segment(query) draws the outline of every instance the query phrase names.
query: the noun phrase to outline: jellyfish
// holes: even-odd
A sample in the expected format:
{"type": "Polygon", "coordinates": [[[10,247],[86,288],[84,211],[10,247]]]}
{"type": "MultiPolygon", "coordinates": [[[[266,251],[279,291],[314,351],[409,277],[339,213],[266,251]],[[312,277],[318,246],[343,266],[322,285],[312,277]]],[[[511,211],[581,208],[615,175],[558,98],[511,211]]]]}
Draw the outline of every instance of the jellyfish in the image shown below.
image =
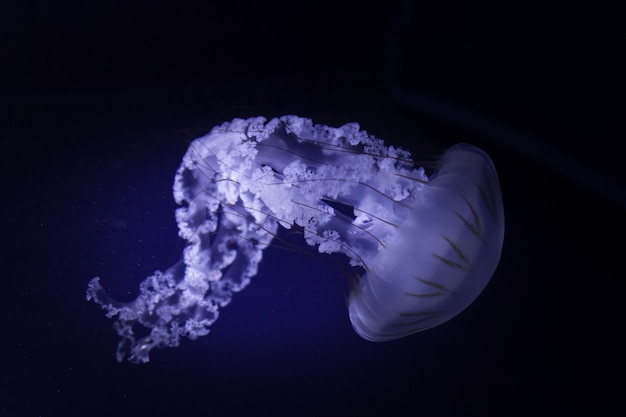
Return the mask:
{"type": "Polygon", "coordinates": [[[206,335],[234,294],[245,288],[257,272],[264,251],[278,236],[279,228],[299,231],[307,244],[322,254],[342,253],[357,276],[352,280],[346,306],[353,329],[364,339],[375,342],[394,340],[438,325],[457,315],[473,302],[489,282],[499,261],[504,235],[504,216],[500,188],[494,164],[485,152],[467,143],[449,147],[428,175],[423,167],[416,166],[408,151],[394,147],[360,129],[356,122],[334,127],[314,123],[309,119],[289,115],[269,120],[263,117],[231,120],[192,142],[174,178],[173,195],[180,207],[175,212],[180,237],[186,241],[181,260],[165,271],[157,271],[140,284],[138,297],[129,303],[112,300],[96,276],[88,283],[87,300],[93,300],[116,319],[114,327],[120,337],[116,353],[117,361],[148,362],[151,349],[179,345],[182,338],[194,339],[206,335]]]}

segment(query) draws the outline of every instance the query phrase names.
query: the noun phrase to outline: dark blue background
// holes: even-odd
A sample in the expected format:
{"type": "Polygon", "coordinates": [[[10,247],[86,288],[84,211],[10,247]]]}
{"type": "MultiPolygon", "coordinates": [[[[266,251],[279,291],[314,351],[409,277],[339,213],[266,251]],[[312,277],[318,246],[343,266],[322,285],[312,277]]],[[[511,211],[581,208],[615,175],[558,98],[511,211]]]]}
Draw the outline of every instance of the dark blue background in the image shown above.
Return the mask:
{"type": "Polygon", "coordinates": [[[618,129],[625,115],[623,6],[601,1],[589,8],[568,2],[418,2],[402,1],[366,6],[361,2],[305,5],[287,2],[213,2],[209,5],[186,2],[33,2],[9,5],[0,17],[0,127],[2,179],[1,288],[0,414],[10,416],[213,415],[587,415],[612,407],[618,393],[622,351],[619,286],[623,280],[624,186],[618,129]],[[191,140],[232,117],[298,115],[332,126],[356,120],[370,133],[412,150],[416,159],[429,159],[446,147],[460,141],[477,144],[491,155],[502,178],[507,230],[501,263],[488,288],[469,309],[445,325],[395,342],[376,344],[362,340],[351,330],[345,306],[346,282],[341,272],[331,272],[334,260],[305,256],[274,247],[267,250],[257,277],[224,311],[208,336],[174,349],[154,351],[147,366],[115,362],[116,338],[111,323],[95,305],[84,300],[87,281],[97,275],[116,298],[132,299],[142,278],[177,261],[184,245],[176,236],[171,189],[174,174],[191,140]],[[408,106],[391,92],[424,98],[426,93],[446,100],[444,106],[408,106]],[[457,105],[490,117],[458,119],[457,105]],[[591,183],[580,176],[580,167],[594,175],[591,183]]]}

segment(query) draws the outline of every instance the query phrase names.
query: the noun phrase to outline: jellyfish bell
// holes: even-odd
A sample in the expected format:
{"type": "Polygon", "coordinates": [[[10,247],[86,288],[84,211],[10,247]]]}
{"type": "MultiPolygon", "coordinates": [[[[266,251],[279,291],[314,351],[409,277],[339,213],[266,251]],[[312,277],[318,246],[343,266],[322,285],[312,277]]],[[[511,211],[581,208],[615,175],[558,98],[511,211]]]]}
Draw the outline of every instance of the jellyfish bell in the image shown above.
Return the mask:
{"type": "Polygon", "coordinates": [[[422,168],[415,166],[408,152],[385,144],[351,123],[335,128],[317,124],[293,115],[268,120],[264,118],[236,119],[217,127],[191,144],[174,179],[174,199],[182,206],[175,211],[180,236],[187,242],[181,261],[164,272],[158,271],[141,284],[138,299],[124,304],[111,299],[95,277],[88,286],[87,298],[95,300],[110,316],[117,316],[115,328],[121,338],[117,353],[118,361],[127,356],[133,362],[146,362],[153,347],[178,346],[182,337],[193,339],[207,334],[222,308],[229,304],[234,294],[243,289],[257,272],[265,248],[276,241],[279,228],[301,231],[306,243],[322,254],[344,254],[355,271],[365,271],[354,283],[349,298],[349,315],[355,331],[365,339],[375,341],[390,340],[440,324],[462,311],[477,297],[491,277],[498,262],[504,229],[502,205],[496,173],[487,154],[470,145],[457,145],[447,150],[434,174],[428,177],[422,168]],[[148,331],[148,336],[138,337],[138,327],[148,331]]]}
{"type": "Polygon", "coordinates": [[[411,202],[410,214],[402,224],[397,235],[370,260],[368,272],[361,278],[359,288],[351,294],[349,303],[350,319],[355,331],[362,337],[371,341],[386,341],[395,339],[436,326],[450,319],[468,307],[482,291],[495,271],[500,257],[504,234],[504,216],[499,185],[495,169],[488,155],[472,145],[460,144],[452,147],[444,155],[428,184],[411,202]]]}

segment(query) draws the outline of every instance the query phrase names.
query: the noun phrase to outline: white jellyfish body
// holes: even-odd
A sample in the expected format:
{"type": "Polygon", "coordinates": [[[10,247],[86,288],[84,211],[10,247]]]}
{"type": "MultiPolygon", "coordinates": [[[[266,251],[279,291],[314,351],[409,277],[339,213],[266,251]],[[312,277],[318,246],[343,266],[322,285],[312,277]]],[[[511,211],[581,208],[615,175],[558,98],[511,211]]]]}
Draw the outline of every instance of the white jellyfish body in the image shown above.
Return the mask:
{"type": "Polygon", "coordinates": [[[356,333],[371,341],[390,340],[440,324],[462,311],[478,296],[491,277],[499,260],[504,230],[502,202],[496,172],[487,154],[470,145],[457,145],[447,150],[434,174],[429,179],[421,167],[415,167],[408,152],[385,144],[352,123],[336,128],[313,124],[311,120],[293,116],[285,116],[267,121],[263,118],[237,119],[217,127],[191,144],[175,177],[174,197],[181,206],[175,213],[180,236],[188,242],[180,262],[164,272],[158,271],[141,284],[139,298],[126,304],[112,300],[95,277],[88,286],[87,298],[96,300],[111,316],[118,316],[115,327],[121,338],[116,355],[120,361],[128,354],[131,361],[146,362],[153,347],[178,346],[181,336],[193,339],[206,334],[222,308],[230,302],[234,293],[244,288],[255,274],[264,250],[277,235],[279,227],[301,230],[307,244],[318,248],[319,253],[345,253],[351,265],[365,270],[349,296],[349,315],[356,333]],[[135,334],[136,326],[146,327],[150,334],[138,339],[135,334]]]}
{"type": "Polygon", "coordinates": [[[400,226],[401,232],[393,239],[371,260],[367,273],[363,276],[359,290],[350,295],[350,318],[355,331],[365,339],[373,341],[387,341],[436,326],[450,319],[469,306],[485,287],[493,274],[499,261],[504,234],[503,208],[497,175],[489,157],[482,151],[470,145],[460,144],[449,149],[440,162],[438,171],[416,197],[409,216],[400,226]]]}

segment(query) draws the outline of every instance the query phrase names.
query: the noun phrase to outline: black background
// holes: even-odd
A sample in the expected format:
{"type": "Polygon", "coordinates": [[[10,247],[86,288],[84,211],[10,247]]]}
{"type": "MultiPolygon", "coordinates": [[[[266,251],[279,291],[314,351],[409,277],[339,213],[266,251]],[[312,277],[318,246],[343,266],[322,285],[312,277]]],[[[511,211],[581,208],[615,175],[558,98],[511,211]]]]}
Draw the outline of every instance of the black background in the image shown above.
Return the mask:
{"type": "Polygon", "coordinates": [[[34,1],[4,2],[0,14],[0,166],[4,183],[1,209],[2,321],[0,414],[9,416],[158,415],[579,415],[600,414],[616,405],[622,365],[622,298],[625,194],[621,144],[625,107],[624,5],[603,0],[589,5],[554,0],[505,2],[488,1],[299,2],[34,1]],[[190,141],[217,124],[235,117],[298,115],[332,126],[356,120],[370,133],[411,150],[416,159],[431,159],[452,143],[471,142],[489,152],[498,169],[505,202],[507,232],[500,266],[484,294],[460,316],[437,328],[395,342],[375,344],[360,340],[350,327],[344,305],[345,279],[317,257],[298,257],[276,248],[269,248],[256,278],[225,310],[207,337],[155,353],[147,366],[115,362],[116,337],[111,323],[94,304],[84,300],[87,281],[97,275],[117,298],[132,299],[142,278],[177,261],[183,246],[176,236],[171,189],[172,178],[190,141]]]}

